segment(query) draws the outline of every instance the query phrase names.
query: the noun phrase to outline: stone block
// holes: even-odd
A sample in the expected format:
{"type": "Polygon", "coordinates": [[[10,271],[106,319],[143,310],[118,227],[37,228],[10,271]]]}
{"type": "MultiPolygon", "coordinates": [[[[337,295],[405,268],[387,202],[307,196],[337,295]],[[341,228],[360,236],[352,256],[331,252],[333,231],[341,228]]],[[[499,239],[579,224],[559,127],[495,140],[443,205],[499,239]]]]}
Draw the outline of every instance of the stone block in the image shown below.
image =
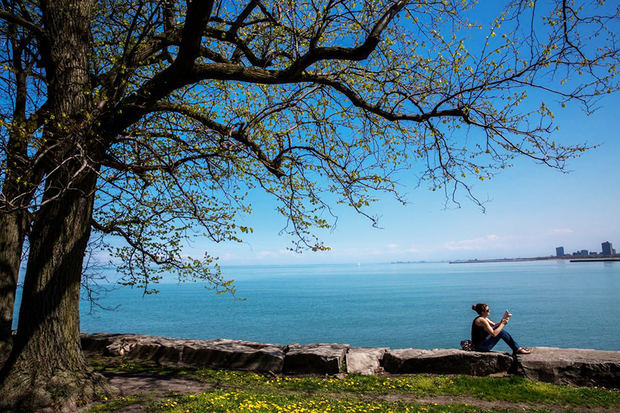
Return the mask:
{"type": "Polygon", "coordinates": [[[302,346],[298,344],[290,344],[287,349],[284,360],[284,366],[283,371],[287,374],[325,374],[332,375],[340,373],[344,370],[343,362],[349,346],[341,344],[310,344],[302,346]]]}
{"type": "Polygon", "coordinates": [[[517,356],[517,373],[534,380],[559,384],[567,384],[583,386],[601,386],[611,388],[620,388],[620,352],[585,349],[568,349],[549,347],[534,347],[531,354],[517,356]]]}
{"type": "Polygon", "coordinates": [[[506,353],[492,352],[476,352],[453,349],[435,349],[431,350],[411,349],[401,349],[387,351],[383,358],[384,368],[386,372],[399,374],[408,373],[460,374],[465,374],[477,376],[482,376],[499,373],[506,372],[510,369],[513,363],[513,358],[506,353]]]}
{"type": "Polygon", "coordinates": [[[370,348],[352,347],[347,351],[345,359],[346,361],[346,369],[347,373],[366,375],[374,375],[382,372],[381,364],[384,354],[390,349],[386,347],[380,348],[370,348]]]}
{"type": "Polygon", "coordinates": [[[276,345],[233,340],[218,339],[220,340],[189,340],[184,344],[182,356],[182,364],[191,365],[217,369],[227,369],[279,373],[283,370],[284,358],[284,347],[276,345]]]}
{"type": "Polygon", "coordinates": [[[113,343],[116,338],[124,336],[123,334],[118,334],[98,333],[92,334],[80,333],[81,344],[82,350],[87,353],[92,353],[102,355],[105,351],[106,347],[113,343]]]}

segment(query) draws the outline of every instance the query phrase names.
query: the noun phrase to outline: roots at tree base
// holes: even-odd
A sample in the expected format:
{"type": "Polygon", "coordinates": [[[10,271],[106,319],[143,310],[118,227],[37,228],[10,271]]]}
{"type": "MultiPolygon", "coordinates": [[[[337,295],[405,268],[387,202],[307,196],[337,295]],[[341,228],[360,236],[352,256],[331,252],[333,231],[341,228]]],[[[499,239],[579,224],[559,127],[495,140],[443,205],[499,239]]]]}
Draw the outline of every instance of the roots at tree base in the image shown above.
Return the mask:
{"type": "Polygon", "coordinates": [[[37,371],[37,366],[32,366],[29,373],[20,368],[17,362],[14,367],[2,381],[0,385],[0,392],[3,396],[0,400],[0,411],[27,412],[63,411],[68,412],[76,411],[78,407],[103,398],[105,396],[113,396],[119,393],[118,389],[110,385],[105,377],[98,373],[93,372],[84,362],[84,369],[74,370],[55,370],[52,374],[47,374],[37,371]]]}

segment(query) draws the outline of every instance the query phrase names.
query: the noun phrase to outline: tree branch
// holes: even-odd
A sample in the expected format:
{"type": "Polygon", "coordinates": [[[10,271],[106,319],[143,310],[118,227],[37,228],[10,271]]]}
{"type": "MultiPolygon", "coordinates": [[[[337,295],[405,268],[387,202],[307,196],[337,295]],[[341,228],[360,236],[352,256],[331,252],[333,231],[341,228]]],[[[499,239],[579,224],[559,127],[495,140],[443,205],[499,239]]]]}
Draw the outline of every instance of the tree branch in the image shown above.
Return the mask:
{"type": "Polygon", "coordinates": [[[193,0],[188,5],[185,18],[185,23],[183,27],[179,52],[172,66],[179,65],[187,70],[190,67],[199,54],[202,36],[211,14],[213,5],[213,0],[193,0]]]}
{"type": "Polygon", "coordinates": [[[379,43],[381,34],[391,21],[408,2],[407,0],[399,0],[390,7],[374,26],[364,41],[360,46],[350,48],[342,47],[327,47],[311,48],[306,54],[295,60],[291,66],[283,72],[286,76],[290,75],[294,76],[300,74],[311,65],[319,61],[326,60],[351,60],[358,61],[366,59],[379,43]]]}
{"type": "Polygon", "coordinates": [[[28,20],[19,16],[17,16],[5,10],[0,9],[0,18],[12,23],[16,24],[28,30],[36,36],[40,41],[46,38],[45,32],[42,28],[31,21],[28,20]]]}
{"type": "Polygon", "coordinates": [[[156,255],[148,251],[138,242],[133,239],[130,234],[117,225],[113,225],[111,222],[104,226],[93,219],[92,218],[91,223],[93,228],[106,234],[116,234],[122,237],[131,247],[145,255],[149,257],[149,259],[155,263],[155,264],[160,265],[171,263],[171,260],[163,260],[156,255]]]}
{"type": "Polygon", "coordinates": [[[162,102],[160,102],[151,109],[154,111],[162,111],[178,113],[199,122],[208,128],[218,133],[223,136],[227,136],[242,144],[249,149],[266,168],[266,169],[280,179],[286,174],[280,169],[281,161],[272,160],[265,154],[257,143],[250,139],[242,126],[236,129],[222,125],[214,121],[210,118],[192,109],[185,106],[162,102]]]}

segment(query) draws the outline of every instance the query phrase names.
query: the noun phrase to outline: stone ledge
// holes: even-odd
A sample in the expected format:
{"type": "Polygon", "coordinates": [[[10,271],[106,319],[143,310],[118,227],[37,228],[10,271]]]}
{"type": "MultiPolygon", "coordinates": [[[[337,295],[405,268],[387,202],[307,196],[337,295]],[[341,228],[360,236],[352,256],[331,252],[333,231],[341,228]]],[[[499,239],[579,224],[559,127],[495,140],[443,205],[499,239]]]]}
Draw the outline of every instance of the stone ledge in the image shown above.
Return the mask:
{"type": "Polygon", "coordinates": [[[611,388],[620,388],[620,351],[608,351],[585,349],[568,349],[549,347],[534,347],[531,354],[518,356],[517,373],[533,380],[548,382],[558,384],[566,384],[582,386],[599,386],[611,388]]]}
{"type": "Polygon", "coordinates": [[[179,339],[130,334],[98,334],[82,334],[82,348],[87,353],[117,356],[153,361],[160,364],[196,366],[218,369],[227,369],[290,374],[337,374],[345,371],[345,359],[347,373],[364,374],[380,374],[384,372],[395,374],[415,373],[464,374],[479,376],[508,372],[524,376],[533,380],[563,384],[620,388],[620,351],[610,351],[540,347],[532,348],[532,354],[513,357],[506,353],[494,352],[471,352],[454,349],[436,349],[432,350],[412,349],[367,348],[351,347],[345,344],[312,344],[306,345],[292,344],[288,346],[225,339],[209,340],[197,340],[179,339]]]}
{"type": "Polygon", "coordinates": [[[282,372],[284,357],[284,347],[276,345],[234,340],[219,339],[215,340],[198,340],[178,339],[129,334],[108,334],[99,333],[92,335],[82,335],[82,347],[85,352],[95,353],[103,355],[120,356],[136,359],[153,361],[162,364],[206,367],[216,369],[228,369],[264,372],[282,372]]]}
{"type": "Polygon", "coordinates": [[[493,352],[475,352],[452,349],[437,349],[431,350],[409,349],[387,351],[383,359],[383,364],[386,372],[399,374],[408,373],[461,374],[480,376],[508,372],[513,363],[513,358],[505,353],[493,352]]]}

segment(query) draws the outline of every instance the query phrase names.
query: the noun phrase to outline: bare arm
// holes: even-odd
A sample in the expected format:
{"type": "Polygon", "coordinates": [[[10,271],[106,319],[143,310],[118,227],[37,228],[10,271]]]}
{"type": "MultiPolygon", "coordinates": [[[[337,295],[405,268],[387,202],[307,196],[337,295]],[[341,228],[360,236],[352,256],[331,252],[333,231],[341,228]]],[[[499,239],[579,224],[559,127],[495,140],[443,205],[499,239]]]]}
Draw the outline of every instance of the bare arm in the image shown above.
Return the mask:
{"type": "Polygon", "coordinates": [[[494,323],[490,320],[485,318],[480,318],[478,319],[481,320],[476,322],[479,323],[484,327],[485,331],[494,337],[496,337],[507,323],[507,319],[503,319],[500,323],[494,323]],[[492,327],[496,327],[495,329],[492,327]]]}

